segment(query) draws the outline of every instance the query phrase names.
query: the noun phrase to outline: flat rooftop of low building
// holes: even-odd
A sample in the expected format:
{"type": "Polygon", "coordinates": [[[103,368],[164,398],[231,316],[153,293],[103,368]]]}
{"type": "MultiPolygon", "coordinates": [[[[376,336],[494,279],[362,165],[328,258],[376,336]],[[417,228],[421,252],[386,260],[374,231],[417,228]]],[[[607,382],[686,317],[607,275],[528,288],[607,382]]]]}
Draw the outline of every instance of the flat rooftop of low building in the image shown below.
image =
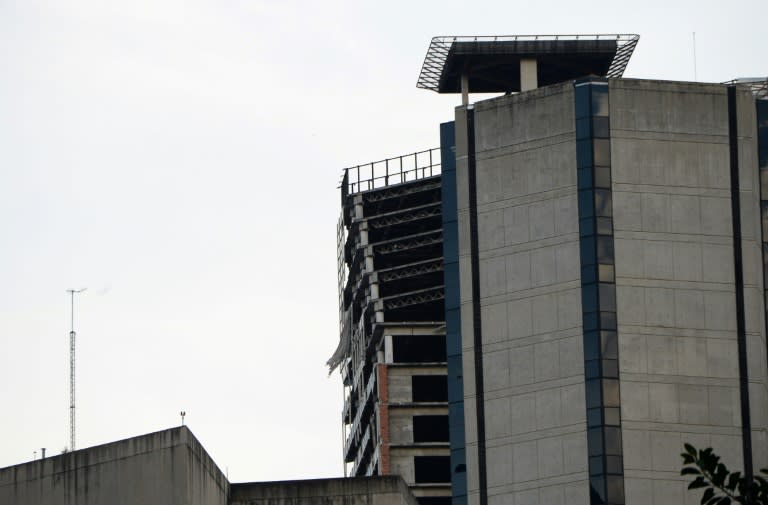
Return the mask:
{"type": "Polygon", "coordinates": [[[536,60],[539,87],[587,76],[621,77],[639,39],[639,35],[514,35],[510,36],[453,36],[432,38],[416,87],[428,89],[441,93],[460,93],[463,74],[468,77],[468,92],[475,93],[516,92],[521,90],[520,67],[521,60],[536,60]]]}

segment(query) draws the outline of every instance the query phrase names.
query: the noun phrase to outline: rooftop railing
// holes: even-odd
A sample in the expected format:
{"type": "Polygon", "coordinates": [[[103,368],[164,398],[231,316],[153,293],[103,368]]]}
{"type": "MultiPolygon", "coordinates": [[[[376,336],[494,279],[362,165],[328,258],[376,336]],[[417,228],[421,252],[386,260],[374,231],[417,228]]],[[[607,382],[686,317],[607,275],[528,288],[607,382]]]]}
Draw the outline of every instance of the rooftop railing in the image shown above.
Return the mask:
{"type": "Polygon", "coordinates": [[[426,150],[346,168],[343,175],[340,187],[342,192],[342,203],[349,194],[368,191],[385,187],[435,176],[441,173],[439,147],[426,150]]]}

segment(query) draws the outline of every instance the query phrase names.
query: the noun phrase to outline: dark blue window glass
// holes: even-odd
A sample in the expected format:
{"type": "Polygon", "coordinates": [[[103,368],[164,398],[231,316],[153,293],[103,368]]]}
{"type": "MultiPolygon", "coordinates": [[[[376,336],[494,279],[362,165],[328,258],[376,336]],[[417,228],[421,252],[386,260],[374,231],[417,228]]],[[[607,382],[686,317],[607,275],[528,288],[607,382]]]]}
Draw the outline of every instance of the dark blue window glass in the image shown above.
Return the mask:
{"type": "Polygon", "coordinates": [[[582,317],[583,323],[583,328],[585,332],[593,331],[598,329],[599,317],[599,312],[585,312],[582,317]]]}
{"type": "Polygon", "coordinates": [[[592,85],[592,96],[591,111],[593,116],[603,116],[607,117],[609,114],[609,110],[608,85],[592,85]]]}
{"type": "Polygon", "coordinates": [[[593,187],[592,170],[592,166],[586,165],[588,166],[579,167],[577,170],[577,183],[578,189],[590,189],[593,187]]]}
{"type": "Polygon", "coordinates": [[[602,456],[589,457],[589,472],[592,476],[604,474],[603,458],[602,456]]]}
{"type": "Polygon", "coordinates": [[[580,237],[585,237],[592,236],[596,234],[594,223],[594,218],[590,217],[579,219],[579,227],[580,237]]]}
{"type": "Polygon", "coordinates": [[[591,139],[592,135],[592,123],[590,117],[582,117],[576,120],[576,137],[578,140],[587,139],[591,139]]]}
{"type": "Polygon", "coordinates": [[[575,87],[575,116],[577,119],[591,116],[591,101],[590,99],[591,85],[584,85],[575,87]]]}
{"type": "Polygon", "coordinates": [[[597,379],[591,379],[586,381],[586,396],[587,408],[598,408],[602,405],[601,397],[602,399],[601,388],[601,380],[597,379]]]}
{"type": "Polygon", "coordinates": [[[588,450],[589,456],[598,456],[603,454],[603,449],[602,428],[588,428],[588,450]]]}
{"type": "Polygon", "coordinates": [[[594,378],[599,378],[600,374],[601,374],[600,369],[600,361],[596,359],[585,362],[585,375],[587,379],[594,378]]]}
{"type": "Polygon", "coordinates": [[[592,117],[592,133],[595,138],[608,138],[610,133],[609,118],[607,117],[592,117]]]}
{"type": "Polygon", "coordinates": [[[596,360],[600,358],[600,351],[599,333],[596,331],[587,331],[584,335],[583,342],[584,340],[584,350],[585,360],[596,360]]]}
{"type": "Polygon", "coordinates": [[[579,216],[581,219],[593,216],[594,214],[594,193],[591,189],[589,190],[580,190],[578,194],[578,208],[579,216]]]}
{"type": "Polygon", "coordinates": [[[605,481],[603,477],[596,476],[592,476],[590,479],[590,503],[593,505],[602,505],[606,503],[605,500],[606,495],[605,490],[605,481]]]}
{"type": "Polygon", "coordinates": [[[577,167],[585,167],[593,165],[592,150],[592,140],[577,140],[577,167]]]}
{"type": "Polygon", "coordinates": [[[589,265],[583,265],[581,268],[581,278],[582,284],[588,283],[597,282],[598,278],[597,273],[597,266],[593,264],[589,265]]]}
{"type": "Polygon", "coordinates": [[[621,432],[615,273],[615,261],[613,221],[609,103],[609,92],[606,80],[589,80],[587,85],[575,84],[577,173],[583,328],[584,333],[585,391],[587,407],[588,444],[590,485],[590,505],[624,505],[621,432]]]}
{"type": "Polygon", "coordinates": [[[598,427],[602,425],[602,409],[598,408],[587,409],[587,423],[588,427],[598,427]]]}
{"type": "Polygon", "coordinates": [[[597,284],[583,284],[582,287],[582,310],[585,312],[596,312],[598,309],[598,289],[597,284]]]}
{"type": "Polygon", "coordinates": [[[583,237],[580,241],[580,257],[582,264],[593,264],[597,263],[596,252],[595,237],[583,237]]]}

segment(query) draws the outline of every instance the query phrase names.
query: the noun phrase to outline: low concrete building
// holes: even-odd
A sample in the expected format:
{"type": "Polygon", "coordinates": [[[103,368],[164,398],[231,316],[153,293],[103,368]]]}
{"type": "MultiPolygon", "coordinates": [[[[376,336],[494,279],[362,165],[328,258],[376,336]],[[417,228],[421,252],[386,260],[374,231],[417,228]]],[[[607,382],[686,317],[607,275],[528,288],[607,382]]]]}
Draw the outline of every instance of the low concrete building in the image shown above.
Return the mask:
{"type": "Polygon", "coordinates": [[[417,505],[401,477],[345,478],[276,482],[231,484],[189,429],[183,426],[0,469],[0,504],[9,505],[275,505],[417,505]]]}
{"type": "Polygon", "coordinates": [[[231,484],[229,505],[413,505],[417,504],[404,481],[399,476],[379,476],[375,477],[363,477],[270,482],[231,484]]]}

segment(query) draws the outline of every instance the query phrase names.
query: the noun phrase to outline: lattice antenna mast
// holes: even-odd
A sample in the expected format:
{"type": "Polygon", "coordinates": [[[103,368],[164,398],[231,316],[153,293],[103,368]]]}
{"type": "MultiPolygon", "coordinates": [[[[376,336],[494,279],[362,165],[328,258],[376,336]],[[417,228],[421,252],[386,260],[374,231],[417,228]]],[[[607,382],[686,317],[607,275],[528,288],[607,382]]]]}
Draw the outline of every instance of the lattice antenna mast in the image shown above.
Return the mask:
{"type": "Polygon", "coordinates": [[[76,333],[74,327],[74,295],[84,291],[88,288],[83,288],[78,290],[70,289],[66,291],[70,293],[71,303],[71,317],[70,344],[70,451],[74,451],[76,447],[75,415],[76,411],[75,406],[75,375],[76,353],[76,333]]]}

